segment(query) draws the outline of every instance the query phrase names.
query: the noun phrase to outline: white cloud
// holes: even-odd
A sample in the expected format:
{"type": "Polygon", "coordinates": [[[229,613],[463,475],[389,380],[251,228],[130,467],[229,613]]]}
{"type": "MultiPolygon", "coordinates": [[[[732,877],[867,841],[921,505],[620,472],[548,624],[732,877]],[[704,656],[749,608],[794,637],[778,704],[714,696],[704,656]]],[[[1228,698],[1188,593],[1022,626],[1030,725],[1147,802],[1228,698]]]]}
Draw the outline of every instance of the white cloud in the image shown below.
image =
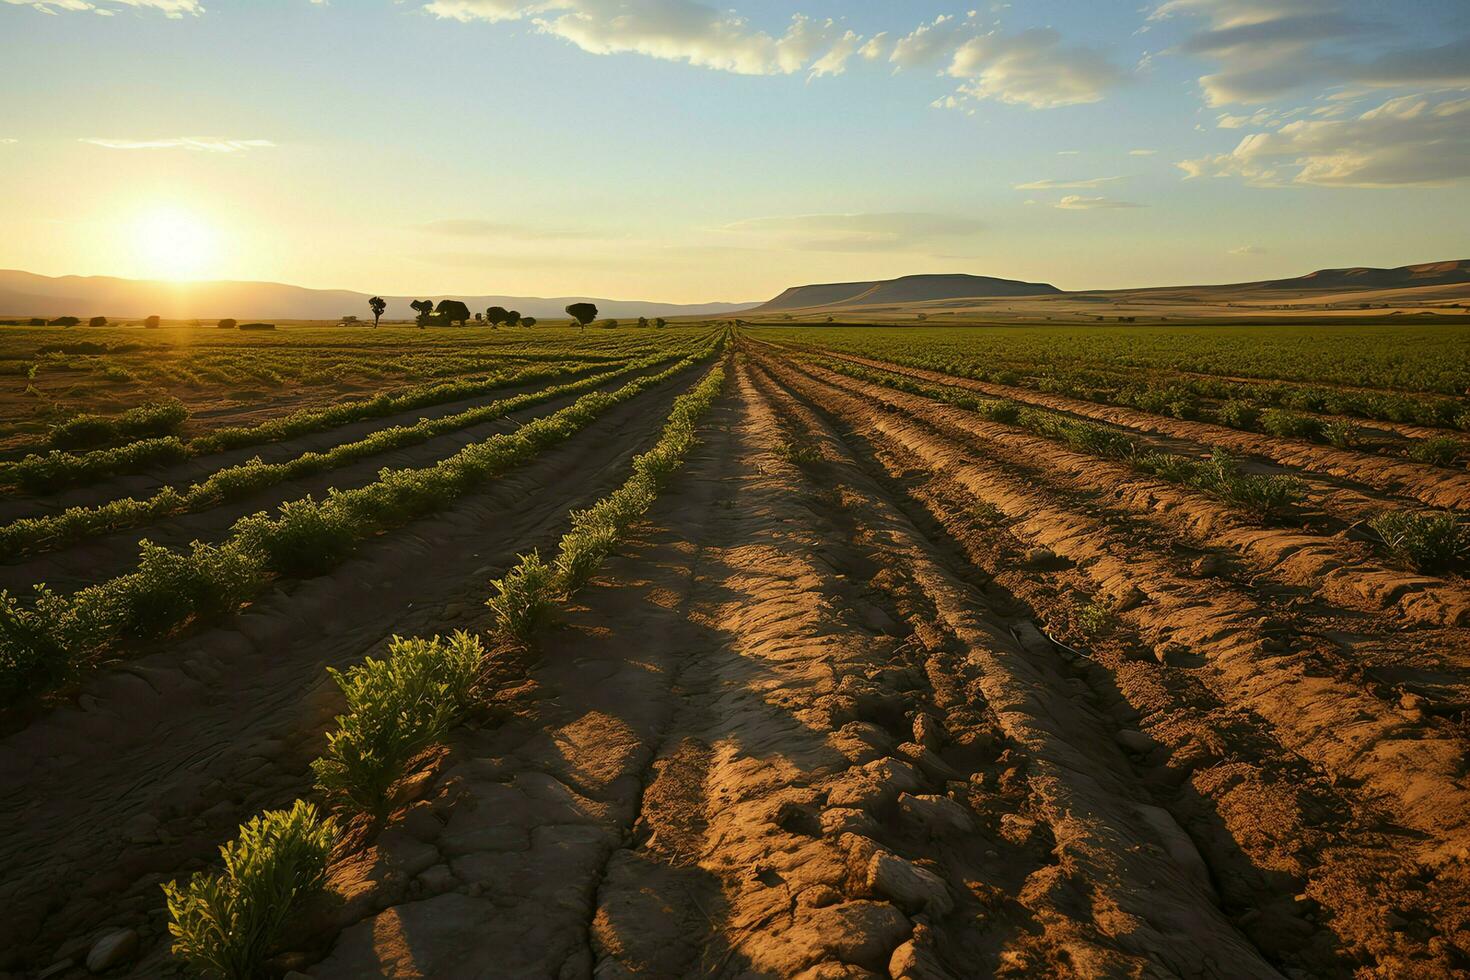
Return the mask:
{"type": "Polygon", "coordinates": [[[898,69],[911,69],[951,61],[960,46],[975,37],[979,28],[973,11],[968,17],[962,18],[951,15],[941,15],[931,23],[922,24],[912,32],[896,41],[889,59],[898,69]]]}
{"type": "Polygon", "coordinates": [[[1063,197],[1054,207],[1067,210],[1133,209],[1147,207],[1144,205],[1102,197],[1090,197],[1075,195],[1069,195],[1063,197]]]}
{"type": "Polygon", "coordinates": [[[973,99],[988,99],[1040,109],[1099,102],[1108,90],[1124,82],[1128,76],[1093,48],[1063,45],[1061,36],[1051,28],[1033,28],[1011,36],[994,33],[968,40],[955,53],[947,74],[965,80],[958,91],[973,99]]]}
{"type": "Polygon", "coordinates": [[[1408,185],[1440,185],[1470,180],[1470,98],[1439,94],[1396,97],[1354,118],[1295,120],[1272,132],[1249,133],[1231,152],[1178,163],[1188,177],[1215,176],[1243,178],[1256,185],[1309,184],[1340,187],[1384,187],[1408,185]]]}
{"type": "Polygon", "coordinates": [[[593,54],[635,53],[712,69],[750,75],[789,74],[809,68],[816,74],[839,74],[862,40],[839,27],[834,20],[816,20],[797,13],[779,38],[752,28],[745,19],[694,0],[485,0],[435,0],[423,8],[432,15],[461,22],[530,20],[540,32],[558,36],[593,54]]]}
{"type": "Polygon", "coordinates": [[[1013,189],[1020,190],[1075,189],[1089,188],[1094,189],[1105,184],[1118,181],[1121,177],[1111,176],[1069,180],[1056,180],[1046,179],[1015,185],[1013,189]]]}
{"type": "Polygon", "coordinates": [[[1206,18],[1208,26],[1184,39],[1175,52],[1211,59],[1220,69],[1198,79],[1208,105],[1261,104],[1306,87],[1349,84],[1368,89],[1413,86],[1446,87],[1470,86],[1470,37],[1431,47],[1407,47],[1380,53],[1383,39],[1392,36],[1392,26],[1351,16],[1339,0],[1171,0],[1154,9],[1150,19],[1156,20],[1180,13],[1206,18]]]}
{"type": "Polygon", "coordinates": [[[19,140],[14,138],[0,138],[0,145],[4,145],[15,144],[19,142],[19,140]]]}
{"type": "Polygon", "coordinates": [[[198,0],[98,0],[94,2],[90,0],[3,0],[9,4],[29,6],[43,13],[54,14],[65,12],[89,12],[109,16],[116,13],[116,6],[159,11],[167,18],[178,19],[186,14],[197,15],[205,10],[198,0]]]}
{"type": "Polygon", "coordinates": [[[277,146],[272,141],[257,139],[236,140],[211,137],[185,137],[139,140],[100,138],[81,138],[80,142],[111,149],[128,150],[151,149],[186,149],[205,152],[232,153],[277,146]]]}
{"type": "Polygon", "coordinates": [[[941,240],[949,240],[975,235],[985,228],[978,220],[958,216],[924,212],[889,212],[885,213],[839,213],[765,217],[742,220],[725,226],[724,231],[769,239],[783,247],[802,250],[848,252],[910,250],[941,240]]]}
{"type": "Polygon", "coordinates": [[[1158,151],[1155,149],[1133,149],[1129,151],[1129,155],[1139,157],[1146,157],[1156,155],[1158,151]]]}
{"type": "Polygon", "coordinates": [[[1228,254],[1242,257],[1262,255],[1268,251],[1264,248],[1256,245],[1245,245],[1229,249],[1228,254]]]}

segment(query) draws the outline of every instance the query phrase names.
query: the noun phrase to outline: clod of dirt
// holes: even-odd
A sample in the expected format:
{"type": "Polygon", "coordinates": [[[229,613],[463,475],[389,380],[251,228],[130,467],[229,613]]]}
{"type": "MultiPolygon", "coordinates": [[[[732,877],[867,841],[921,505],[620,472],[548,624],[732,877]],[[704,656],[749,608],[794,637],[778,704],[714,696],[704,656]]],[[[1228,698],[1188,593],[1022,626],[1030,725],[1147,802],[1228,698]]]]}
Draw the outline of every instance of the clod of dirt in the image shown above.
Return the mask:
{"type": "Polygon", "coordinates": [[[898,801],[900,814],[909,821],[924,828],[931,836],[938,837],[948,834],[966,834],[974,831],[974,821],[971,815],[955,801],[943,796],[901,794],[898,801]]]}
{"type": "Polygon", "coordinates": [[[874,894],[888,898],[910,913],[926,912],[934,916],[944,916],[953,909],[953,899],[945,882],[936,875],[886,851],[876,851],[869,862],[866,871],[866,886],[874,894]]]}
{"type": "Polygon", "coordinates": [[[890,959],[888,967],[889,976],[894,980],[953,980],[953,975],[943,967],[933,949],[931,932],[926,926],[920,925],[915,928],[914,938],[898,947],[890,959]]]}

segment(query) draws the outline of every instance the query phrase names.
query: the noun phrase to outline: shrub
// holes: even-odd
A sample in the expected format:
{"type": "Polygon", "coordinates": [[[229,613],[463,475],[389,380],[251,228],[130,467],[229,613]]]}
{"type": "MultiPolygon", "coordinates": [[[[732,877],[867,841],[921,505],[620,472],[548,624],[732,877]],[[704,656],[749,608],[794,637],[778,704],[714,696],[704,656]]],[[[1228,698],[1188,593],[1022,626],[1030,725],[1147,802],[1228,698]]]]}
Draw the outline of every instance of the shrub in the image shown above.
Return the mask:
{"type": "Polygon", "coordinates": [[[366,658],[363,663],[344,672],[328,670],[346,698],[349,711],[337,718],[338,730],[329,734],[326,755],[312,763],[319,787],[338,803],[381,817],[387,809],[391,787],[402,777],[409,762],[452,726],[467,705],[484,656],[481,640],[459,631],[448,640],[393,637],[387,659],[366,658]]]}
{"type": "Polygon", "coordinates": [[[1209,459],[1199,464],[1192,481],[1196,485],[1216,493],[1228,501],[1254,513],[1262,518],[1278,515],[1287,508],[1304,500],[1307,494],[1305,484],[1299,479],[1281,475],[1266,476],[1241,474],[1235,461],[1217,449],[1209,459]]]}
{"type": "Polygon", "coordinates": [[[1470,557],[1470,525],[1463,524],[1451,512],[1429,513],[1399,512],[1386,512],[1370,521],[1370,526],[1380,537],[1388,550],[1420,571],[1430,572],[1450,569],[1464,564],[1470,557]]]}
{"type": "Polygon", "coordinates": [[[238,839],[219,848],[225,867],[220,873],[196,873],[185,887],[174,881],[164,885],[173,953],[201,972],[212,973],[234,980],[252,980],[262,975],[266,960],[301,900],[323,887],[329,857],[339,832],[331,818],[322,819],[312,805],[298,800],[290,810],[269,811],[241,826],[238,839]]]}
{"type": "Polygon", "coordinates": [[[209,617],[234,611],[259,586],[259,565],[231,543],[219,547],[195,541],[187,553],[174,551],[146,540],[139,541],[140,555],[138,569],[108,582],[83,589],[73,597],[73,615],[86,622],[107,621],[114,632],[125,638],[150,639],[165,636],[192,616],[209,617]]]}
{"type": "Polygon", "coordinates": [[[1086,638],[1094,638],[1103,634],[1113,626],[1114,616],[1111,606],[1101,601],[1093,601],[1082,607],[1077,616],[1077,628],[1086,638]]]}
{"type": "Polygon", "coordinates": [[[57,617],[48,614],[46,598],[55,596],[43,587],[37,587],[38,600],[36,608],[27,608],[6,591],[0,589],[0,703],[8,703],[61,679],[68,665],[66,642],[59,634],[57,617]]]}
{"type": "Polygon", "coordinates": [[[1342,420],[1333,420],[1322,426],[1322,438],[1331,445],[1340,448],[1351,448],[1357,446],[1361,440],[1361,430],[1357,426],[1342,420]]]}
{"type": "Polygon", "coordinates": [[[1260,422],[1262,430],[1269,434],[1285,438],[1301,438],[1319,442],[1323,437],[1322,423],[1319,419],[1278,409],[1269,409],[1261,413],[1260,422]]]}
{"type": "Polygon", "coordinates": [[[238,325],[238,330],[243,331],[272,331],[276,330],[276,325],[272,323],[246,323],[238,325]]]}
{"type": "Polygon", "coordinates": [[[1452,466],[1466,450],[1465,444],[1455,437],[1449,436],[1438,436],[1416,442],[1409,452],[1410,458],[1420,462],[1443,466],[1452,466]]]}
{"type": "Polygon", "coordinates": [[[1220,424],[1233,428],[1244,430],[1254,430],[1260,418],[1260,410],[1248,402],[1237,400],[1231,400],[1224,403],[1217,411],[1217,418],[1220,424]]]}
{"type": "Polygon", "coordinates": [[[497,593],[485,603],[495,615],[498,630],[506,636],[528,644],[537,630],[549,619],[556,586],[556,576],[554,570],[542,561],[537,551],[521,557],[519,564],[502,578],[491,583],[497,593]]]}
{"type": "Polygon", "coordinates": [[[108,319],[104,316],[94,316],[89,319],[89,326],[94,327],[104,327],[108,325],[108,319]]]}
{"type": "Polygon", "coordinates": [[[775,446],[773,451],[777,458],[797,466],[809,466],[821,461],[821,454],[816,446],[806,441],[796,442],[784,440],[775,446]]]}
{"type": "Polygon", "coordinates": [[[171,399],[141,406],[115,416],[104,416],[89,414],[78,415],[55,426],[51,432],[49,440],[52,445],[62,449],[83,448],[126,439],[137,439],[175,434],[190,415],[188,411],[179,401],[171,399]]]}
{"type": "Polygon", "coordinates": [[[238,321],[233,318],[225,318],[218,321],[217,327],[220,329],[235,329],[238,325],[238,321]]]}
{"type": "Polygon", "coordinates": [[[263,512],[240,519],[233,527],[232,536],[242,549],[262,554],[266,567],[283,575],[317,575],[333,567],[350,552],[358,536],[355,522],[339,508],[319,503],[309,496],[281,504],[276,519],[263,512]]]}

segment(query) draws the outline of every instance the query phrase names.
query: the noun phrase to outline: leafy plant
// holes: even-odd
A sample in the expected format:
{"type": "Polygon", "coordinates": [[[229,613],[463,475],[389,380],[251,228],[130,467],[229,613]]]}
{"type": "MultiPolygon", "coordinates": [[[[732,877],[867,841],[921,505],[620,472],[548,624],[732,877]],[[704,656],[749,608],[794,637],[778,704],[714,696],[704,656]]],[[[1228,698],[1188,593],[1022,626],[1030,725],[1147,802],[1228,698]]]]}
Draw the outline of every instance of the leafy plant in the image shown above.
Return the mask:
{"type": "Polygon", "coordinates": [[[1466,450],[1466,444],[1453,436],[1438,436],[1416,442],[1410,450],[1409,457],[1417,461],[1442,466],[1452,466],[1466,450]]]}
{"type": "Polygon", "coordinates": [[[495,615],[498,630],[504,635],[526,643],[531,641],[535,633],[549,618],[558,579],[553,568],[542,561],[537,551],[520,557],[519,564],[503,577],[491,583],[497,593],[485,603],[495,615]]]}
{"type": "Polygon", "coordinates": [[[443,735],[465,710],[485,654],[480,639],[462,631],[445,640],[437,636],[432,639],[393,637],[386,660],[369,659],[345,672],[328,670],[345,696],[349,711],[336,719],[337,731],[329,733],[326,755],[312,763],[319,787],[340,804],[379,816],[385,813],[392,785],[398,781],[412,758],[443,735]]]}
{"type": "Polygon", "coordinates": [[[313,805],[298,800],[290,810],[266,811],[240,827],[238,839],[219,848],[225,867],[218,873],[196,873],[185,886],[174,880],[162,886],[166,899],[173,953],[200,971],[235,980],[254,980],[264,975],[266,960],[301,901],[321,888],[325,881],[327,863],[339,832],[331,818],[321,818],[313,805]]]}
{"type": "Polygon", "coordinates": [[[1382,514],[1372,520],[1369,525],[1381,538],[1388,550],[1420,571],[1429,572],[1446,570],[1462,566],[1470,559],[1470,525],[1464,524],[1451,512],[1423,513],[1396,511],[1382,514]]]}
{"type": "Polygon", "coordinates": [[[53,446],[64,449],[96,446],[115,441],[175,434],[189,416],[188,410],[177,399],[143,405],[112,417],[90,414],[78,415],[55,426],[50,433],[50,441],[53,446]]]}

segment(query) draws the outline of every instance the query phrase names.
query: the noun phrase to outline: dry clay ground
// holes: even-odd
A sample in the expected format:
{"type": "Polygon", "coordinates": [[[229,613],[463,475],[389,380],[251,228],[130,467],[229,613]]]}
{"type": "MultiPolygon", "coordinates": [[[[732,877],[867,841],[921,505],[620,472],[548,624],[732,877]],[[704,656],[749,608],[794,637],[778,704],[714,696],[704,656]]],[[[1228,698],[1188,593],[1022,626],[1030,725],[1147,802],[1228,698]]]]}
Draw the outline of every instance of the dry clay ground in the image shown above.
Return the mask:
{"type": "MultiPolygon", "coordinates": [[[[1392,572],[1336,536],[1247,532],[1201,495],[1128,476],[939,403],[840,375],[744,341],[697,450],[627,547],[533,651],[496,650],[483,708],[407,782],[407,806],[333,866],[328,892],[299,917],[280,965],[313,977],[866,976],[1443,977],[1470,970],[1470,808],[1461,717],[1469,690],[1463,585],[1392,572]],[[1116,620],[1084,645],[1074,639],[1076,612],[1089,596],[1109,596],[1116,620]]],[[[34,796],[7,801],[3,862],[32,918],[31,963],[87,946],[87,930],[145,921],[136,977],[169,972],[152,881],[198,863],[205,834],[297,792],[333,702],[319,668],[372,651],[371,631],[485,628],[483,565],[504,568],[517,548],[554,543],[560,508],[601,493],[616,480],[615,455],[651,437],[658,422],[629,412],[509,481],[497,501],[471,501],[400,549],[364,554],[349,568],[268,602],[231,658],[258,671],[260,640],[277,644],[267,670],[253,680],[195,652],[190,677],[215,707],[201,714],[194,687],[167,701],[167,650],[146,670],[119,673],[94,706],[120,718],[133,700],[198,720],[115,749],[104,730],[44,719],[8,739],[6,782],[34,796]],[[330,616],[348,600],[362,622],[304,634],[301,623],[330,616]],[[68,763],[48,761],[46,737],[69,731],[68,763]],[[67,873],[43,878],[67,845],[67,873]],[[376,576],[399,584],[375,594],[363,582],[376,576]],[[114,770],[103,791],[78,782],[114,770]]]]}

